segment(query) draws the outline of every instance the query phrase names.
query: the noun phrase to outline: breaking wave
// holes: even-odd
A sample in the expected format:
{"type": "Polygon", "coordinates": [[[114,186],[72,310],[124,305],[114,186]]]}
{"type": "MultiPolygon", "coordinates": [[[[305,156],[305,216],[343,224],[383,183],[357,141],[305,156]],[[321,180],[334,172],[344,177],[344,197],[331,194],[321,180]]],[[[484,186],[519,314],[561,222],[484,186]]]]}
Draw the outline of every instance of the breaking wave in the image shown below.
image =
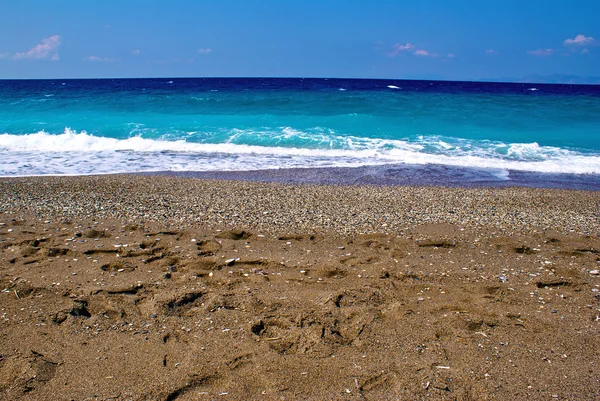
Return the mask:
{"type": "Polygon", "coordinates": [[[43,131],[24,135],[0,134],[0,176],[29,175],[67,175],[161,171],[234,171],[302,167],[350,167],[401,163],[408,164],[436,164],[465,167],[528,171],[546,173],[600,174],[600,155],[531,143],[508,143],[425,136],[404,140],[396,140],[337,135],[333,131],[319,130],[307,132],[285,127],[270,131],[233,130],[216,142],[214,138],[200,141],[190,133],[186,136],[164,136],[158,140],[135,136],[124,139],[109,138],[66,129],[60,134],[51,134],[43,131]]]}

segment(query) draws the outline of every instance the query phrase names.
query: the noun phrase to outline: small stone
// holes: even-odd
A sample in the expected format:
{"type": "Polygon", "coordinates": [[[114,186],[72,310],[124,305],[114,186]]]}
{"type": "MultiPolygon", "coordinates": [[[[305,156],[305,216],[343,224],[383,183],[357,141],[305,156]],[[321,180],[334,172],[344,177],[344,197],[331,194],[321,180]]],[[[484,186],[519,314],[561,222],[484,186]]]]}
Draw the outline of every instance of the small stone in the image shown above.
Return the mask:
{"type": "Polygon", "coordinates": [[[235,263],[236,259],[232,258],[233,259],[227,259],[225,262],[226,265],[229,266],[233,265],[235,263]]]}
{"type": "Polygon", "coordinates": [[[172,276],[170,272],[168,272],[164,274],[164,278],[166,279],[170,279],[172,276]]]}
{"type": "Polygon", "coordinates": [[[600,274],[600,270],[594,269],[595,270],[591,270],[590,269],[589,274],[594,275],[598,275],[600,274]]]}

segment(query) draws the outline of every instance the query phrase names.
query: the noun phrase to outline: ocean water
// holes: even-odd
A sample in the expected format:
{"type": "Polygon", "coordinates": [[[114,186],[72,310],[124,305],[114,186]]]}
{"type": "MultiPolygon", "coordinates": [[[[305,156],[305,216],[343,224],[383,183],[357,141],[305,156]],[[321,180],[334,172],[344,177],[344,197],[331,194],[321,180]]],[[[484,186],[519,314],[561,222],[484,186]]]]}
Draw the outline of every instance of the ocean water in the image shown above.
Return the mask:
{"type": "Polygon", "coordinates": [[[385,175],[438,175],[438,182],[511,182],[515,176],[527,176],[531,184],[549,179],[558,182],[580,182],[582,187],[594,188],[600,181],[600,86],[385,80],[324,79],[190,78],[183,79],[17,80],[0,80],[0,176],[65,175],[154,172],[193,173],[294,169],[294,175],[302,175],[303,168],[324,169],[358,167],[357,171],[378,171],[385,175]]]}

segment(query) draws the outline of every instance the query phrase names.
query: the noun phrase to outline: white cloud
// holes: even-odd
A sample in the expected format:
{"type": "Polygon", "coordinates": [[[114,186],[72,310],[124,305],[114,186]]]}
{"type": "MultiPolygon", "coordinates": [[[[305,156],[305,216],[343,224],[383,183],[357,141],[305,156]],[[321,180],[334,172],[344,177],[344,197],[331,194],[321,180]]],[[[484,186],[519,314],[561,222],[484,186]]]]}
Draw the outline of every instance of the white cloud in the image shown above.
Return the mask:
{"type": "Polygon", "coordinates": [[[214,51],[210,48],[199,48],[197,52],[199,54],[209,54],[213,52],[214,51]]]}
{"type": "Polygon", "coordinates": [[[571,39],[569,38],[564,41],[564,45],[569,46],[573,45],[576,46],[581,46],[593,44],[596,40],[592,37],[586,37],[586,36],[582,34],[578,34],[575,38],[571,39]]]}
{"type": "Polygon", "coordinates": [[[89,56],[82,59],[85,61],[94,62],[114,62],[119,60],[115,58],[104,57],[100,57],[92,55],[93,56],[89,56]]]}
{"type": "Polygon", "coordinates": [[[41,43],[26,52],[19,52],[14,54],[6,53],[0,55],[0,57],[16,60],[46,60],[59,61],[58,47],[61,45],[61,39],[59,35],[54,35],[47,38],[42,39],[41,43]]]}
{"type": "Polygon", "coordinates": [[[414,45],[410,43],[406,43],[405,45],[397,44],[396,44],[392,47],[396,50],[401,51],[413,49],[416,47],[414,45]]]}
{"type": "MultiPolygon", "coordinates": [[[[570,51],[574,53],[579,51],[580,46],[593,46],[597,45],[597,41],[592,37],[587,37],[582,34],[578,34],[573,38],[569,38],[563,41],[563,45],[568,47],[570,51]]],[[[531,50],[527,51],[528,54],[534,56],[550,56],[558,52],[562,52],[561,49],[545,48],[547,49],[539,48],[541,49],[531,50]]],[[[579,53],[583,55],[589,54],[589,49],[585,48],[579,53]]]]}
{"type": "Polygon", "coordinates": [[[536,50],[531,50],[526,52],[529,54],[535,56],[549,56],[553,54],[554,53],[554,49],[538,49],[536,50]]]}
{"type": "Polygon", "coordinates": [[[410,50],[415,49],[414,45],[410,43],[405,43],[407,44],[393,44],[392,49],[388,54],[389,57],[394,57],[398,55],[399,53],[410,50]]]}
{"type": "Polygon", "coordinates": [[[499,52],[493,49],[487,49],[486,51],[485,49],[485,54],[488,55],[495,55],[499,54],[499,52]]]}
{"type": "MultiPolygon", "coordinates": [[[[417,56],[428,57],[438,57],[439,54],[430,52],[426,50],[422,49],[417,49],[415,45],[407,42],[406,44],[396,44],[392,46],[392,50],[386,54],[390,57],[394,57],[403,52],[410,53],[417,56]]],[[[451,58],[457,57],[451,53],[446,57],[451,58]]]]}
{"type": "Polygon", "coordinates": [[[141,54],[141,50],[139,49],[135,49],[137,50],[133,50],[131,53],[134,55],[139,55],[141,54]]]}
{"type": "MultiPolygon", "coordinates": [[[[423,57],[427,57],[436,58],[440,56],[438,53],[432,53],[426,50],[420,49],[419,49],[412,53],[414,54],[414,55],[423,57]]],[[[446,57],[450,58],[454,58],[455,56],[454,54],[450,54],[446,57]]]]}
{"type": "MultiPolygon", "coordinates": [[[[402,53],[411,54],[416,56],[425,57],[430,57],[435,58],[441,56],[437,53],[433,53],[427,50],[423,49],[419,49],[413,44],[409,42],[403,44],[398,43],[393,45],[390,51],[386,53],[388,57],[395,57],[402,53]]],[[[456,58],[456,55],[452,53],[448,53],[446,58],[456,58]]]]}

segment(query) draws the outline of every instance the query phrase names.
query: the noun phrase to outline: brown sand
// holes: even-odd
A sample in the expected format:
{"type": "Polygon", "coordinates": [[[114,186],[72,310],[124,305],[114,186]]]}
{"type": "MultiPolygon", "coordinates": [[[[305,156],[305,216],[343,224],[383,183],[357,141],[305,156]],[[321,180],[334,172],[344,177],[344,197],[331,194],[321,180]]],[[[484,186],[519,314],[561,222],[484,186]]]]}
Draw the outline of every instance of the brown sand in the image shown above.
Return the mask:
{"type": "Polygon", "coordinates": [[[97,177],[0,179],[0,398],[8,400],[264,400],[531,399],[594,400],[600,397],[600,193],[525,189],[473,189],[294,186],[154,177],[111,176],[97,177]]]}

